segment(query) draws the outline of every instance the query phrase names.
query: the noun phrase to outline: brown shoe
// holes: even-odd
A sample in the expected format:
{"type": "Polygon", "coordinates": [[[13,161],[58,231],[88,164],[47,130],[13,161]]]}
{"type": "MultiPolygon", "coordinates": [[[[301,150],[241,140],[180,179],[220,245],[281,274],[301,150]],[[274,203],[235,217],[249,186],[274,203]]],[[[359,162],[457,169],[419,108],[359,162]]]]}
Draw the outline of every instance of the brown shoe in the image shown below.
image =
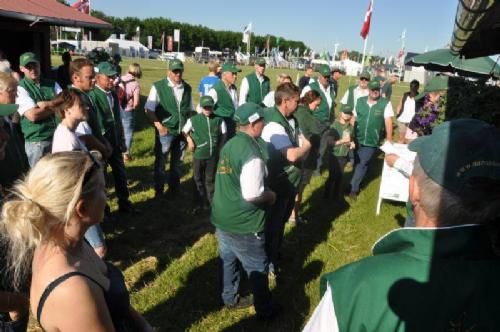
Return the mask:
{"type": "Polygon", "coordinates": [[[129,153],[124,153],[123,156],[123,161],[126,163],[132,160],[132,158],[129,153]]]}

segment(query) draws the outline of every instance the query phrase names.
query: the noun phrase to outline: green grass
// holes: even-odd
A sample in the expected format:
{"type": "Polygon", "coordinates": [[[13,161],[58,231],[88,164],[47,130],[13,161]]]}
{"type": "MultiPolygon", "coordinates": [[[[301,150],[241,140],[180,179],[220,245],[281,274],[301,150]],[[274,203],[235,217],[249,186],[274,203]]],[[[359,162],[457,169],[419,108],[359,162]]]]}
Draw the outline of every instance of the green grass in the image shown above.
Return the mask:
{"type": "MultiPolygon", "coordinates": [[[[345,207],[322,200],[322,186],[326,178],[326,173],[314,178],[305,191],[303,209],[309,220],[309,224],[295,227],[287,226],[283,250],[283,275],[273,290],[273,298],[284,306],[284,313],[271,323],[263,323],[255,320],[253,309],[230,311],[222,308],[220,301],[220,282],[217,243],[208,216],[194,217],[189,213],[193,207],[193,187],[191,167],[191,154],[187,153],[184,163],[181,192],[175,201],[155,201],[152,184],[153,144],[154,132],[147,122],[143,112],[138,112],[138,123],[132,150],[133,161],[127,164],[127,171],[130,183],[131,199],[143,213],[137,217],[117,215],[121,220],[115,225],[104,224],[109,250],[109,258],[124,271],[127,284],[130,290],[132,304],[160,331],[300,331],[319,301],[319,276],[368,255],[372,245],[383,234],[397,226],[404,214],[404,204],[383,203],[380,216],[375,216],[382,162],[380,158],[370,168],[366,184],[357,201],[345,207]]],[[[166,75],[166,63],[154,60],[139,60],[145,74],[140,82],[144,102],[152,83],[166,75]]],[[[196,90],[201,77],[206,74],[206,66],[187,62],[184,79],[196,90]]],[[[277,73],[288,72],[295,81],[298,71],[268,69],[267,74],[275,86],[277,73]]],[[[401,84],[394,87],[393,104],[400,98],[407,85],[401,84]]],[[[340,97],[349,85],[354,83],[354,78],[344,77],[340,83],[340,97]]],[[[114,189],[109,186],[109,197],[112,208],[116,210],[116,199],[114,189]]],[[[244,67],[239,79],[251,71],[252,67],[244,67]]],[[[131,61],[126,58],[123,64],[124,71],[131,61]]],[[[194,92],[194,102],[198,102],[198,95],[194,92]]],[[[346,180],[350,179],[351,173],[348,169],[346,180]]]]}

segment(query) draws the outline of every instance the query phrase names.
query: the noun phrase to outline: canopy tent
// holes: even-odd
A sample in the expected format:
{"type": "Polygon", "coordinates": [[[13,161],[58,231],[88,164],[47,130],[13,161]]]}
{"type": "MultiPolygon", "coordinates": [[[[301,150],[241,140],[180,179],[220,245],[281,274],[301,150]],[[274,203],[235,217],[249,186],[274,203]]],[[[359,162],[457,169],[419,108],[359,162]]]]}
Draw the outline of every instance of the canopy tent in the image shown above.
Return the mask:
{"type": "Polygon", "coordinates": [[[453,54],[451,50],[447,49],[438,49],[417,55],[407,60],[405,64],[411,66],[423,66],[426,70],[457,73],[462,76],[473,77],[491,77],[500,78],[500,66],[493,60],[489,57],[481,57],[470,59],[466,59],[462,56],[453,54]]]}
{"type": "Polygon", "coordinates": [[[467,58],[471,58],[496,54],[500,54],[500,19],[500,1],[492,0],[459,0],[457,10],[451,42],[450,48],[453,54],[461,54],[467,58]]]}

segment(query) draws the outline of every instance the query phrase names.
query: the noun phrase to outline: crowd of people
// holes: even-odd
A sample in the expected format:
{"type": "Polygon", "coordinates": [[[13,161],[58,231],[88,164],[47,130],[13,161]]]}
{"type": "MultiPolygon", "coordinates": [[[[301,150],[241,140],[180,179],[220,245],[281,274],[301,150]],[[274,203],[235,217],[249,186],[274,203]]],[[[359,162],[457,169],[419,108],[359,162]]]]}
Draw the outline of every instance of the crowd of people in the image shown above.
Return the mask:
{"type": "MultiPolygon", "coordinates": [[[[322,299],[305,330],[375,330],[377,326],[397,326],[398,310],[412,310],[397,297],[394,303],[387,296],[397,278],[413,277],[425,282],[424,272],[433,267],[432,241],[439,237],[480,236],[498,231],[492,217],[498,217],[498,193],[492,194],[499,178],[499,155],[492,142],[499,137],[497,130],[477,120],[454,121],[435,127],[431,118],[441,107],[440,99],[448,85],[444,77],[433,78],[419,94],[419,83],[413,81],[394,112],[390,98],[397,76],[360,74],[357,84],[347,88],[338,108],[336,100],[342,69],[321,65],[314,78],[310,67],[298,88],[287,74],[279,75],[277,88],[272,92],[265,59],[257,59],[252,73],[242,79],[239,94],[236,85],[239,68],[232,63],[209,63],[209,74],[199,83],[200,104],[193,105],[193,89],[184,79],[184,64],[178,60],[169,61],[166,77],[152,84],[143,108],[155,131],[153,180],[156,200],[175,199],[180,190],[181,166],[186,149],[193,152],[193,175],[196,207],[193,215],[209,210],[217,238],[222,270],[221,298],[226,308],[236,309],[254,306],[258,318],[269,321],[281,312],[281,306],[273,301],[269,283],[279,282],[281,250],[286,223],[303,224],[309,221],[300,212],[302,194],[312,177],[327,169],[328,174],[323,193],[325,200],[344,205],[344,192],[354,202],[359,194],[370,163],[383,141],[393,142],[393,117],[398,116],[399,141],[418,153],[415,165],[395,156],[386,156],[387,163],[410,176],[409,217],[417,226],[434,230],[413,232],[410,228],[386,237],[375,246],[375,257],[349,266],[322,279],[322,299]],[[417,263],[407,260],[412,254],[398,251],[398,242],[417,241],[423,249],[413,254],[427,257],[417,263]],[[239,295],[239,284],[243,270],[247,274],[252,295],[239,295]],[[344,170],[349,161],[354,166],[350,184],[342,183],[344,170]],[[461,150],[445,135],[469,142],[461,150]],[[447,230],[468,222],[489,227],[462,227],[458,230],[447,230]],[[375,311],[365,306],[371,298],[381,304],[375,311]],[[469,153],[480,136],[482,147],[474,153],[469,153]],[[400,265],[396,271],[383,267],[400,265]],[[457,208],[451,218],[446,211],[457,208]],[[446,194],[449,199],[437,197],[438,193],[446,194]]],[[[141,214],[130,201],[127,185],[126,163],[133,159],[131,150],[136,112],[140,104],[140,65],[133,63],[121,76],[120,57],[64,59],[57,82],[41,76],[39,58],[34,52],[25,52],[20,58],[21,78],[8,72],[0,73],[0,156],[2,195],[1,245],[4,252],[0,298],[1,323],[17,331],[26,330],[28,307],[45,331],[152,331],[151,325],[131,306],[122,273],[105,259],[107,251],[105,237],[99,223],[104,219],[113,217],[106,203],[105,170],[110,166],[120,213],[141,214]]],[[[461,302],[478,293],[471,289],[454,296],[461,302]]],[[[498,274],[495,266],[495,274],[485,279],[466,279],[471,283],[491,283],[498,274]]],[[[405,311],[416,330],[426,324],[405,311]]],[[[477,260],[486,255],[493,265],[498,256],[480,251],[477,260]]],[[[437,283],[451,274],[433,270],[437,283]]],[[[458,265],[452,260],[453,272],[460,273],[458,265]]],[[[478,263],[474,260],[468,263],[472,269],[478,263]]],[[[448,316],[438,316],[443,325],[448,316]]]]}

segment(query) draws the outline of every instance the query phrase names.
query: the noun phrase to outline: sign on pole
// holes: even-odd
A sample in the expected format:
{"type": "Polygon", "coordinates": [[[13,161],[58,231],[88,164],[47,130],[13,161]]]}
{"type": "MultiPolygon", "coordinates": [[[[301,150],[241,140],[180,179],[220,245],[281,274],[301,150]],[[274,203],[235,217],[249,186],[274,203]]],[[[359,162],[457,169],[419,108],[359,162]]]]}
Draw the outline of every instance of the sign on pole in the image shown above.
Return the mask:
{"type": "MultiPolygon", "coordinates": [[[[380,187],[376,210],[376,215],[379,215],[382,199],[403,202],[407,202],[409,198],[409,180],[408,175],[403,174],[402,172],[388,165],[384,162],[380,187]]],[[[407,144],[393,144],[390,151],[382,148],[385,153],[392,153],[396,154],[401,158],[409,162],[413,162],[415,158],[416,153],[409,150],[407,144]]]]}
{"type": "Polygon", "coordinates": [[[177,42],[177,47],[178,45],[177,52],[179,52],[180,48],[180,29],[174,29],[174,41],[177,42]]]}
{"type": "Polygon", "coordinates": [[[168,52],[172,52],[173,50],[173,40],[172,36],[168,35],[170,36],[167,36],[167,50],[168,52]]]}
{"type": "Polygon", "coordinates": [[[148,48],[151,49],[153,48],[153,38],[152,36],[148,36],[147,38],[148,42],[148,48]]]}

